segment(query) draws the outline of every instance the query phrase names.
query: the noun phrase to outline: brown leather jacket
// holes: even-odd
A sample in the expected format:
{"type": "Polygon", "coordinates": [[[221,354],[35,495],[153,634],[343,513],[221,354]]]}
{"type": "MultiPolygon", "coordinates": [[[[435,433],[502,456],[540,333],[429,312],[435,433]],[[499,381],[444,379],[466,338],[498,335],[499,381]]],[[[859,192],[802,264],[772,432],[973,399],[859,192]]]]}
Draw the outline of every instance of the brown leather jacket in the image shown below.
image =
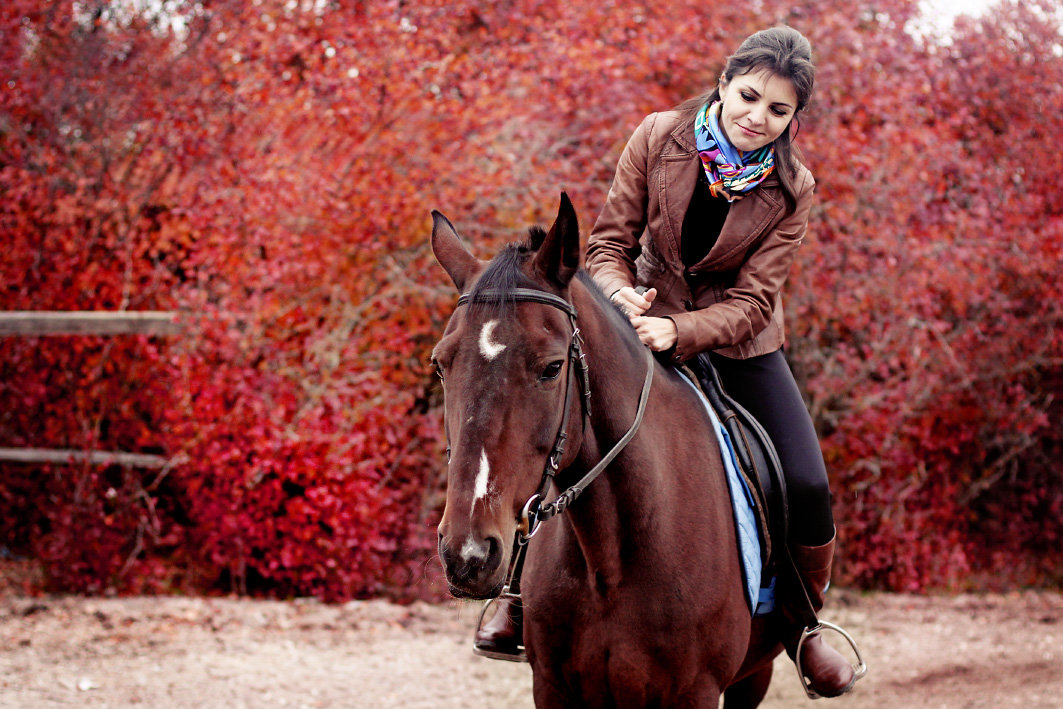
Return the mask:
{"type": "Polygon", "coordinates": [[[648,115],[633,134],[621,156],[608,198],[589,238],[586,268],[608,295],[624,286],[657,287],[658,295],[646,315],[670,317],[677,325],[678,337],[673,359],[679,363],[709,349],[739,360],[772,352],[783,346],[785,339],[781,292],[805,233],[815,184],[810,171],[799,165],[794,181],[797,194],[797,210],[787,216],[779,178],[773,173],[743,198],[732,203],[719,238],[704,259],[687,270],[680,257],[681,228],[702,165],[694,144],[693,130],[685,130],[676,111],[648,115]]]}

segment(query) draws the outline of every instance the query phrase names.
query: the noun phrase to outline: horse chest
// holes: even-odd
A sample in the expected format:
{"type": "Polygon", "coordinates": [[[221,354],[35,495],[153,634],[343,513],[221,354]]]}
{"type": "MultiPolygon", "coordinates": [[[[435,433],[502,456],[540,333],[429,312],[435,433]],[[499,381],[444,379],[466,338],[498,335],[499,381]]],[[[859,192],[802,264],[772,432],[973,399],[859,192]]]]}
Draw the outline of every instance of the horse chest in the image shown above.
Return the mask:
{"type": "Polygon", "coordinates": [[[723,685],[735,672],[748,638],[749,612],[740,593],[726,593],[724,583],[739,572],[702,559],[700,552],[688,545],[680,556],[682,563],[662,561],[658,549],[653,550],[654,563],[635,557],[590,568],[585,557],[574,548],[573,539],[559,529],[543,535],[530,558],[525,586],[525,637],[537,682],[563,687],[579,700],[573,705],[594,706],[586,697],[611,696],[616,702],[603,701],[602,706],[649,706],[702,705],[686,701],[689,693],[723,685]]]}

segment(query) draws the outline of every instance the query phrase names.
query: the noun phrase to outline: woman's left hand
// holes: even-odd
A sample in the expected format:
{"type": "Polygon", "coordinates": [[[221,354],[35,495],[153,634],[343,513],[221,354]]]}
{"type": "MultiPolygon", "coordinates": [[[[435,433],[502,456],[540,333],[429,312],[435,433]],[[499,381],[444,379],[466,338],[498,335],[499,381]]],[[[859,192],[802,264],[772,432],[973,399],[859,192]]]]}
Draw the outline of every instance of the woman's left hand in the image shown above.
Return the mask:
{"type": "Polygon", "coordinates": [[[673,347],[676,343],[678,335],[675,323],[670,318],[634,316],[630,320],[643,344],[648,345],[652,351],[665,351],[673,347]]]}

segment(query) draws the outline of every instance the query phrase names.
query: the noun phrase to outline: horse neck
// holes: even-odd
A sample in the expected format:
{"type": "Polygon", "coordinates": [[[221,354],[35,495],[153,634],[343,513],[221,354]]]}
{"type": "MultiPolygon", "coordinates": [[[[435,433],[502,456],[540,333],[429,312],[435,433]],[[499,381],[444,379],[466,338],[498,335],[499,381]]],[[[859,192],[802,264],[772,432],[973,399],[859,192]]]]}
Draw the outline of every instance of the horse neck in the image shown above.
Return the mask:
{"type": "Polygon", "coordinates": [[[584,344],[583,348],[587,359],[592,408],[591,431],[597,437],[609,438],[614,432],[618,437],[626,431],[631,421],[620,421],[629,410],[633,415],[647,372],[647,353],[634,332],[618,313],[611,311],[612,306],[603,303],[591,293],[587,287],[577,282],[572,291],[579,315],[578,324],[584,344]]]}
{"type": "MultiPolygon", "coordinates": [[[[574,465],[563,482],[570,485],[569,478],[578,479],[600,461],[633,424],[649,365],[657,369],[653,392],[659,392],[663,384],[659,365],[652,363],[645,349],[625,323],[604,310],[605,306],[587,293],[584,297],[591,302],[578,303],[580,328],[584,339],[584,350],[588,361],[592,412],[574,465]]],[[[641,507],[654,502],[651,498],[660,493],[660,486],[652,484],[654,472],[648,465],[625,466],[623,461],[636,459],[644,461],[656,458],[645,438],[636,435],[612,463],[583,493],[578,502],[567,510],[576,542],[590,567],[602,569],[608,577],[610,568],[619,573],[619,541],[638,527],[641,507]]]]}

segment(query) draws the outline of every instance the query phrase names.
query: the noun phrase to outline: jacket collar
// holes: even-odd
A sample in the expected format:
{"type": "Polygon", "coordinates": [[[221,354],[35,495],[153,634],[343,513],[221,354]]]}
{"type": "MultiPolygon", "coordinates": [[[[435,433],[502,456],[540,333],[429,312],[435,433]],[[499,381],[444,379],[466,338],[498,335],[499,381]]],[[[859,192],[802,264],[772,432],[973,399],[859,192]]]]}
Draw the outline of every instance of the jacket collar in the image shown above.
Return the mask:
{"type": "Polygon", "coordinates": [[[692,124],[686,121],[681,121],[673,130],[671,134],[676,143],[685,151],[696,155],[696,146],[694,140],[692,124]]]}

